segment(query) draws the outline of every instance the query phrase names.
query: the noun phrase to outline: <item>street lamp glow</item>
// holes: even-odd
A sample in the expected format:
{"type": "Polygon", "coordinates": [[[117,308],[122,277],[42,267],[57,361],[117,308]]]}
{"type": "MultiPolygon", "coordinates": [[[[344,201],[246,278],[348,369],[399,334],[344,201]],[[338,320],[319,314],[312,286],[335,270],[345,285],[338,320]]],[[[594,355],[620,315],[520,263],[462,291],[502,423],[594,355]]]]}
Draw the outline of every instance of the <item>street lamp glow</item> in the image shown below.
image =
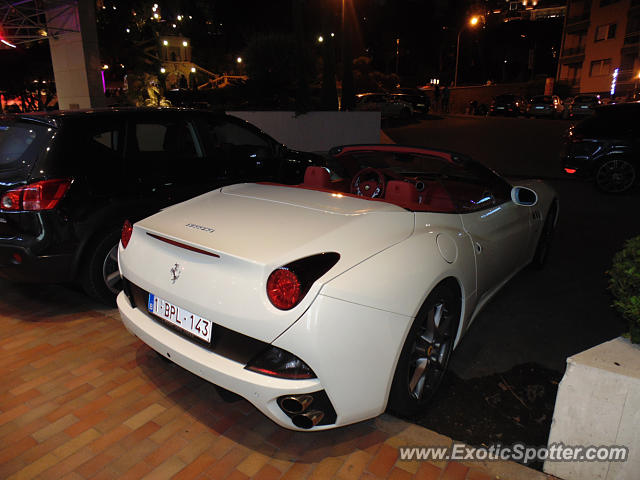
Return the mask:
{"type": "Polygon", "coordinates": [[[160,69],[160,71],[163,75],[166,71],[164,67],[160,69]]]}
{"type": "Polygon", "coordinates": [[[196,73],[196,69],[195,67],[191,67],[191,71],[192,73],[196,73]]]}
{"type": "Polygon", "coordinates": [[[103,67],[104,71],[105,70],[109,69],[109,65],[108,64],[104,64],[103,67]]]}
{"type": "Polygon", "coordinates": [[[182,21],[183,18],[182,15],[178,15],[177,18],[178,21],[182,21]]]}
{"type": "Polygon", "coordinates": [[[187,47],[188,46],[188,42],[187,41],[183,41],[182,43],[183,47],[187,47]]]}
{"type": "Polygon", "coordinates": [[[332,32],[331,35],[332,38],[335,37],[335,33],[332,32]]]}
{"type": "Polygon", "coordinates": [[[168,40],[163,40],[163,44],[164,46],[168,46],[168,40]]]}
{"type": "MultiPolygon", "coordinates": [[[[456,47],[456,56],[454,80],[454,87],[457,87],[458,69],[459,60],[460,40],[461,34],[465,27],[464,23],[458,32],[456,47]]],[[[480,16],[474,16],[469,19],[469,26],[474,27],[478,24],[480,20],[480,16]]]]}
{"type": "Polygon", "coordinates": [[[242,63],[243,60],[242,57],[237,57],[236,61],[238,62],[236,63],[240,63],[238,64],[242,63]]]}
{"type": "Polygon", "coordinates": [[[321,36],[318,36],[317,41],[320,43],[322,43],[324,40],[323,36],[319,35],[321,36]]]}
{"type": "Polygon", "coordinates": [[[157,20],[158,18],[159,20],[159,15],[158,13],[154,13],[153,18],[157,20]]]}

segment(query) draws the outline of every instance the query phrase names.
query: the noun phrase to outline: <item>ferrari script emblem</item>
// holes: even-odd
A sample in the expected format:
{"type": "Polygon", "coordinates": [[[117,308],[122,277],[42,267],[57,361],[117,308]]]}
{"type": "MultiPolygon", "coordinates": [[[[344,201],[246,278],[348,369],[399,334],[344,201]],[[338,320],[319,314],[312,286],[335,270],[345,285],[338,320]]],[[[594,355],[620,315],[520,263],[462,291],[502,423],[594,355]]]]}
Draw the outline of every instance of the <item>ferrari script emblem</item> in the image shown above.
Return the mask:
{"type": "Polygon", "coordinates": [[[181,273],[183,269],[178,263],[174,263],[176,264],[170,269],[171,279],[171,283],[174,284],[180,276],[181,273]]]}

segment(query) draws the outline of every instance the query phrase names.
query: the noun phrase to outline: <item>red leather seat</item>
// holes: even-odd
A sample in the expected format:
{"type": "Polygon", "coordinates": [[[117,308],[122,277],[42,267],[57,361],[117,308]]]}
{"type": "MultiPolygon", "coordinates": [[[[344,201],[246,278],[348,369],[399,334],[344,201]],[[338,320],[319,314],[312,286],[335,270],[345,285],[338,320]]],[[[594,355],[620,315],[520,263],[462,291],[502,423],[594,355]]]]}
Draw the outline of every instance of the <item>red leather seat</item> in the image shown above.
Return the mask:
{"type": "Polygon", "coordinates": [[[389,180],[386,186],[385,200],[392,203],[401,204],[409,204],[418,203],[418,193],[415,184],[403,181],[395,180],[389,180]]]}
{"type": "Polygon", "coordinates": [[[439,182],[433,181],[428,183],[423,193],[424,197],[422,203],[429,209],[436,212],[452,213],[456,212],[455,204],[446,188],[439,182]]]}
{"type": "Polygon", "coordinates": [[[308,187],[321,188],[330,188],[331,180],[329,172],[325,168],[317,166],[310,166],[306,168],[304,178],[303,185],[308,187]]]}

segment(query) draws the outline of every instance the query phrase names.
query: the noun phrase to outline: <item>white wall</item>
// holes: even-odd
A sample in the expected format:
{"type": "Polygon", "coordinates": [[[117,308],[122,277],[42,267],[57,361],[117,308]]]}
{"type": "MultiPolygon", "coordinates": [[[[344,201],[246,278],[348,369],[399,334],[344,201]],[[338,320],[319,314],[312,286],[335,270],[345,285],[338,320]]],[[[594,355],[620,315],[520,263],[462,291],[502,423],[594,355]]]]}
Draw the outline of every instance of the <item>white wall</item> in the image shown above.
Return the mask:
{"type": "Polygon", "coordinates": [[[553,443],[576,446],[625,446],[629,448],[629,459],[625,462],[545,462],[544,471],[565,480],[638,480],[640,476],[640,346],[631,344],[627,339],[617,338],[567,359],[567,370],[559,386],[549,440],[549,446],[553,443]]]}
{"type": "Polygon", "coordinates": [[[350,144],[369,143],[380,143],[381,139],[380,126],[380,112],[348,112],[326,111],[310,112],[296,116],[294,112],[286,111],[231,111],[226,113],[243,119],[257,126],[277,140],[293,149],[308,151],[327,151],[333,146],[350,144]]]}
{"type": "Polygon", "coordinates": [[[77,5],[70,4],[47,10],[47,21],[50,31],[58,33],[48,36],[59,105],[60,110],[93,108],[105,106],[105,98],[102,86],[101,73],[101,67],[96,29],[95,12],[95,2],[80,1],[77,5]],[[55,29],[65,29],[60,31],[55,29]]]}

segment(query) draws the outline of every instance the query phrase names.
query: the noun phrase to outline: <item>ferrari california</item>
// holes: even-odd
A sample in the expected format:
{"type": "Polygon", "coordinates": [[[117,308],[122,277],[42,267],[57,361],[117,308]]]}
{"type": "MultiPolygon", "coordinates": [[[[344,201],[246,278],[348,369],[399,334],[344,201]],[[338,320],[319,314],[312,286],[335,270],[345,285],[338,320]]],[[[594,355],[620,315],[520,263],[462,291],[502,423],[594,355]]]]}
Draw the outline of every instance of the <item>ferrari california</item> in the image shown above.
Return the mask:
{"type": "Polygon", "coordinates": [[[249,183],[226,186],[168,208],[133,225],[125,221],[118,253],[124,288],[116,300],[126,328],[161,355],[219,387],[242,396],[279,425],[294,430],[323,430],[362,421],[388,410],[406,416],[423,409],[440,384],[452,352],[485,303],[524,266],[544,264],[560,207],[555,192],[541,180],[510,182],[466,156],[439,150],[393,145],[358,145],[333,148],[325,167],[308,166],[302,184],[249,183]]]}

